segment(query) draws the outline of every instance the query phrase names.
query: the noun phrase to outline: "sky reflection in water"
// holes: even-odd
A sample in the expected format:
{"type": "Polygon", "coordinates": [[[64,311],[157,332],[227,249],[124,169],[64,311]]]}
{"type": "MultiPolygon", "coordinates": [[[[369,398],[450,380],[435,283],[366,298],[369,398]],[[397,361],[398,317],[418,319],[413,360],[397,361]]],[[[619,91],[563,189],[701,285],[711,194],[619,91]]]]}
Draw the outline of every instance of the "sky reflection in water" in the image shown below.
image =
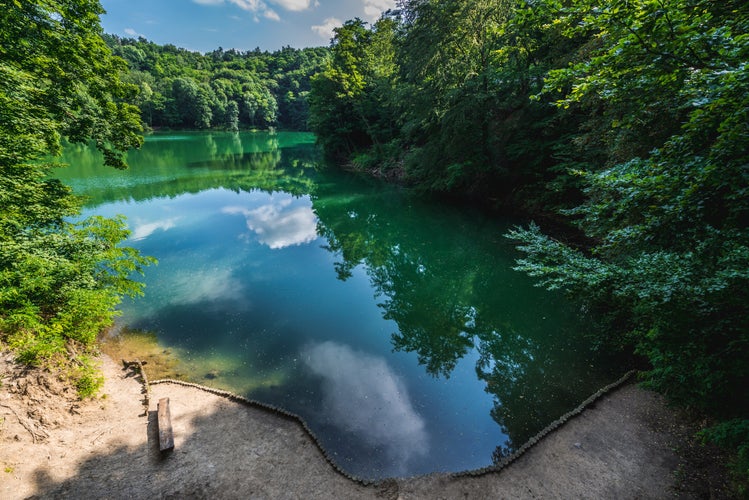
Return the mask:
{"type": "MultiPolygon", "coordinates": [[[[289,246],[305,244],[317,239],[317,218],[312,209],[309,199],[295,199],[290,195],[283,193],[273,193],[268,203],[255,208],[251,208],[239,206],[229,206],[222,209],[222,213],[231,215],[236,214],[243,215],[247,221],[247,228],[256,235],[258,241],[272,249],[281,249],[289,246]]],[[[248,241],[251,235],[247,235],[248,241]]]]}
{"type": "Polygon", "coordinates": [[[301,354],[312,373],[321,377],[324,406],[332,423],[343,431],[358,434],[371,448],[382,448],[393,468],[402,474],[408,472],[407,465],[413,458],[425,457],[429,450],[429,441],[424,420],[416,411],[409,397],[407,387],[384,359],[353,350],[348,346],[329,341],[308,347],[301,354]]]}
{"type": "Polygon", "coordinates": [[[97,167],[101,160],[91,149],[69,148],[66,159],[73,165],[60,176],[89,198],[86,213],[108,216],[126,214],[132,233],[128,243],[159,259],[160,265],[147,269],[145,298],[123,303],[121,324],[157,333],[160,344],[183,355],[183,377],[237,392],[301,415],[336,462],[350,473],[369,479],[478,468],[490,465],[613,378],[580,333],[587,329],[564,299],[533,287],[526,277],[511,270],[516,254],[502,235],[513,221],[495,221],[475,211],[422,200],[404,190],[345,175],[316,171],[311,135],[281,134],[181,134],[179,142],[149,138],[142,151],[130,155],[131,170],[119,173],[97,167]]]}

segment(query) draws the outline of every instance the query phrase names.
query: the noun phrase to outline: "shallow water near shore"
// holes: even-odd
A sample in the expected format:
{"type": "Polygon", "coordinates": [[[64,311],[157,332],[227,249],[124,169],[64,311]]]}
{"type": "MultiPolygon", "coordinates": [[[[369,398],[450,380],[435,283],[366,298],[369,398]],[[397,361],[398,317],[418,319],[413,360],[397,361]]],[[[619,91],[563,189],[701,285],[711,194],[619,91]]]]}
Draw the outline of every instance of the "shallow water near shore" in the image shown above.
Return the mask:
{"type": "Polygon", "coordinates": [[[423,198],[406,190],[355,176],[323,170],[310,133],[165,133],[148,137],[142,150],[129,155],[130,170],[116,171],[100,167],[101,159],[90,147],[70,146],[62,159],[72,166],[59,170],[59,177],[88,199],[84,215],[126,215],[132,234],[126,243],[159,260],[159,265],[146,270],[146,296],[122,304],[118,328],[148,334],[155,352],[170,356],[164,374],[232,391],[301,415],[336,463],[353,475],[370,479],[479,468],[493,464],[592,393],[621,375],[585,340],[590,328],[573,305],[560,296],[535,288],[527,277],[511,269],[517,254],[503,233],[519,221],[491,219],[481,212],[423,198]]]}

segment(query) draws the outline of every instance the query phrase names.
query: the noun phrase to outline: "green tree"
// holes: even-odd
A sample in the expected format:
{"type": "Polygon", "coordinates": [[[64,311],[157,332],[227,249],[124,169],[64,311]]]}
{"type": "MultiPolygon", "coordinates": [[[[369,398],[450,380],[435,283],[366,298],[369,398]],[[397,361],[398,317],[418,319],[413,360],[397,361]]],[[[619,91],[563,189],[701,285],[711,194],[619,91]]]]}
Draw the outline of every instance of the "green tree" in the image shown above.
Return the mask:
{"type": "Polygon", "coordinates": [[[498,203],[520,203],[537,207],[552,182],[555,195],[545,197],[559,204],[575,185],[562,165],[555,170],[549,168],[565,143],[577,115],[549,105],[552,97],[532,98],[541,91],[545,72],[567,62],[584,37],[568,41],[552,23],[557,11],[539,4],[525,5],[493,0],[451,1],[414,0],[401,2],[399,14],[386,15],[370,28],[360,20],[349,21],[337,30],[331,49],[331,61],[327,70],[314,78],[311,96],[311,125],[327,153],[356,167],[382,175],[404,178],[424,189],[468,194],[498,203]]]}
{"type": "Polygon", "coordinates": [[[173,113],[178,117],[179,125],[191,128],[209,128],[213,115],[210,105],[209,92],[200,86],[192,78],[182,77],[178,77],[172,83],[172,99],[173,113]]]}
{"type": "Polygon", "coordinates": [[[267,128],[279,126],[290,129],[306,129],[308,113],[307,99],[311,76],[319,70],[328,56],[327,48],[295,49],[287,47],[275,52],[224,50],[220,48],[205,55],[168,45],[161,46],[143,39],[124,39],[111,35],[105,35],[105,40],[115,54],[127,60],[131,69],[123,79],[139,85],[141,92],[132,102],[141,108],[143,122],[153,127],[207,128],[211,127],[232,128],[230,100],[239,106],[237,127],[267,128]]]}
{"type": "Polygon", "coordinates": [[[361,71],[365,57],[365,47],[369,42],[371,34],[363,20],[355,19],[334,30],[335,35],[331,43],[332,58],[325,70],[314,77],[312,81],[312,93],[310,98],[311,116],[310,125],[329,156],[338,157],[349,157],[356,152],[371,145],[371,140],[366,131],[366,126],[360,119],[355,109],[356,100],[363,93],[365,85],[364,77],[361,71]]]}
{"type": "Polygon", "coordinates": [[[119,81],[126,63],[113,57],[100,36],[99,15],[103,12],[98,2],[79,0],[53,0],[42,2],[15,0],[0,13],[0,338],[16,349],[20,360],[37,364],[68,353],[72,363],[75,382],[83,396],[96,390],[98,380],[88,356],[100,330],[112,321],[115,306],[123,294],[137,295],[142,287],[129,276],[150,262],[131,249],[117,245],[128,235],[123,220],[94,218],[78,222],[69,221],[79,213],[79,200],[72,195],[70,189],[50,177],[53,166],[43,161],[46,156],[58,153],[62,137],[74,142],[93,140],[104,155],[105,164],[124,169],[124,151],[141,145],[138,109],[124,102],[133,96],[133,87],[119,81]]]}
{"type": "MultiPolygon", "coordinates": [[[[646,381],[680,403],[694,406],[721,418],[746,419],[749,414],[749,364],[749,196],[749,132],[749,72],[745,66],[749,52],[749,8],[741,2],[654,0],[599,6],[577,0],[561,19],[571,35],[583,29],[595,35],[596,47],[569,67],[550,73],[545,92],[559,94],[559,107],[596,108],[596,129],[608,129],[606,166],[579,172],[586,185],[586,202],[569,212],[595,244],[588,253],[568,246],[542,234],[538,227],[515,230],[510,236],[521,241],[526,256],[517,267],[537,277],[544,287],[566,289],[609,317],[612,336],[619,336],[619,342],[631,344],[652,363],[646,381]]],[[[581,130],[578,137],[585,140],[592,128],[581,130]]]]}
{"type": "Polygon", "coordinates": [[[350,159],[372,148],[377,157],[382,158],[382,146],[395,138],[397,132],[396,121],[397,117],[392,108],[395,71],[393,38],[395,31],[395,21],[383,18],[370,28],[360,19],[349,21],[334,30],[335,36],[331,44],[331,59],[326,69],[313,78],[310,96],[310,125],[329,156],[350,159]]]}
{"type": "Polygon", "coordinates": [[[228,102],[226,112],[226,128],[231,131],[238,131],[239,127],[239,107],[236,101],[232,100],[228,102]]]}
{"type": "Polygon", "coordinates": [[[494,59],[495,51],[499,49],[500,30],[508,21],[514,2],[494,0],[444,1],[428,0],[403,1],[406,27],[405,34],[400,44],[399,60],[407,105],[404,120],[404,129],[409,140],[415,147],[408,163],[409,173],[425,185],[437,190],[445,191],[468,187],[472,179],[480,180],[485,170],[492,168],[496,161],[490,130],[494,117],[497,94],[494,59]]]}
{"type": "Polygon", "coordinates": [[[149,127],[153,126],[155,111],[160,107],[160,103],[164,97],[158,92],[154,90],[156,83],[152,75],[146,72],[140,71],[131,71],[123,76],[122,80],[127,83],[137,85],[138,89],[138,93],[134,100],[134,104],[140,109],[143,122],[149,127]]]}

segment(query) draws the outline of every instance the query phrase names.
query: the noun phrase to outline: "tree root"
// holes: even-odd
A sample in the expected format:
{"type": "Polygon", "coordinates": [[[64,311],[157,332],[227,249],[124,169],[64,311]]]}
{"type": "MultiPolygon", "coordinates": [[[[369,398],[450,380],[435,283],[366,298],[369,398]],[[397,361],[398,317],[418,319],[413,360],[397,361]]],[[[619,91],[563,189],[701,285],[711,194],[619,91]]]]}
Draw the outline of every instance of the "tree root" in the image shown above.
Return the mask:
{"type": "Polygon", "coordinates": [[[37,436],[32,427],[24,421],[12,407],[0,403],[0,407],[1,406],[10,410],[16,417],[21,426],[23,426],[31,435],[35,445],[38,441],[37,436]]]}

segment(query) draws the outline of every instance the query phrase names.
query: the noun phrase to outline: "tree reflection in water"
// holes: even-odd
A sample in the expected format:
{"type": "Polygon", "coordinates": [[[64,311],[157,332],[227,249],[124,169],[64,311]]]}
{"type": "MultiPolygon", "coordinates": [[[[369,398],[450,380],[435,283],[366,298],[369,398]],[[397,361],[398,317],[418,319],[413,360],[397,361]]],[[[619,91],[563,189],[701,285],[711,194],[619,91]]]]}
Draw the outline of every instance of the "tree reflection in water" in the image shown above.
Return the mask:
{"type": "Polygon", "coordinates": [[[302,414],[352,471],[371,477],[485,466],[493,446],[496,461],[610,380],[605,364],[583,335],[588,329],[569,302],[533,286],[527,277],[511,270],[516,253],[503,236],[509,224],[463,207],[459,209],[372,181],[318,169],[318,154],[304,134],[184,134],[151,137],[132,160],[130,171],[102,173],[91,149],[73,148],[65,156],[74,167],[61,171],[96,210],[128,210],[134,245],[157,253],[162,265],[149,273],[148,298],[125,311],[135,327],[159,331],[159,341],[188,354],[198,373],[221,374],[210,383],[222,383],[241,393],[302,414]],[[429,376],[414,365],[414,356],[429,376]]]}
{"type": "MultiPolygon", "coordinates": [[[[446,206],[439,218],[440,224],[452,226],[449,233],[428,225],[436,218],[422,216],[427,207],[411,196],[391,195],[392,191],[380,191],[373,186],[367,193],[349,196],[345,211],[334,201],[341,193],[326,193],[320,188],[312,204],[320,220],[318,230],[329,242],[327,248],[337,256],[336,268],[339,279],[346,280],[357,266],[364,266],[377,295],[384,318],[397,322],[398,331],[391,333],[394,351],[414,352],[429,375],[448,379],[459,361],[475,350],[478,354],[475,371],[494,401],[491,415],[511,440],[497,448],[493,459],[499,460],[608,381],[611,376],[586,335],[586,326],[572,305],[560,297],[532,287],[525,276],[512,270],[515,253],[500,237],[505,231],[504,224],[486,219],[485,224],[460,226],[463,216],[446,206]]],[[[432,202],[427,210],[435,210],[432,202]]]]}

